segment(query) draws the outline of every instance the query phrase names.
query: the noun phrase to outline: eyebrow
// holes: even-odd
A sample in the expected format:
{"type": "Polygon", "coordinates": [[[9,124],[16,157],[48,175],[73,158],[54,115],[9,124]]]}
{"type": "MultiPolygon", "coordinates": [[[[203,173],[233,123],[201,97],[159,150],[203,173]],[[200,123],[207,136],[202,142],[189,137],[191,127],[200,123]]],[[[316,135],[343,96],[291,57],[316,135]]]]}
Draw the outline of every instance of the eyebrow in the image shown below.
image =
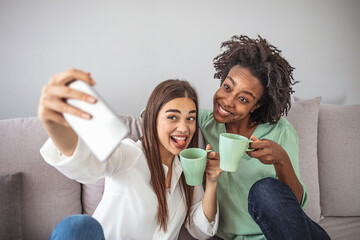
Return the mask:
{"type": "MultiPolygon", "coordinates": [[[[169,112],[173,112],[181,114],[181,111],[180,111],[176,109],[169,109],[165,111],[165,113],[169,112]]],[[[193,110],[189,111],[189,115],[190,114],[196,113],[196,110],[193,110]]]]}
{"type": "MultiPolygon", "coordinates": [[[[252,96],[254,99],[256,98],[255,95],[251,92],[244,90],[241,91],[241,92],[252,96]]],[[[227,76],[227,78],[231,81],[234,86],[238,85],[237,84],[231,76],[227,76]]]]}
{"type": "Polygon", "coordinates": [[[238,85],[237,84],[233,79],[231,76],[227,76],[227,78],[231,81],[234,86],[238,85]]]}

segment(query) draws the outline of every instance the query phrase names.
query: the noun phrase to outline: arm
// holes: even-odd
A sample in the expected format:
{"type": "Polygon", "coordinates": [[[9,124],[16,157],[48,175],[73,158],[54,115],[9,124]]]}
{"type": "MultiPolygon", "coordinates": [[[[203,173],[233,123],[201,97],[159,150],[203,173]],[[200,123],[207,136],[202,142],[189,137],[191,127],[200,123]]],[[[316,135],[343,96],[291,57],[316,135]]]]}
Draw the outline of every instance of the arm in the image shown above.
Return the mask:
{"type": "MultiPolygon", "coordinates": [[[[208,158],[206,170],[206,186],[204,196],[202,202],[203,211],[209,222],[214,221],[217,211],[217,199],[216,195],[217,183],[218,179],[223,171],[223,170],[220,169],[220,158],[219,153],[214,152],[210,152],[209,154],[208,152],[208,158]]],[[[210,150],[211,146],[208,144],[206,148],[206,150],[210,150]]]]}
{"type": "MultiPolygon", "coordinates": [[[[216,198],[216,193],[217,181],[220,175],[223,171],[219,167],[219,154],[215,152],[209,152],[208,155],[208,159],[206,169],[206,183],[205,194],[201,186],[196,186],[194,189],[193,199],[193,203],[190,214],[191,218],[191,224],[187,223],[186,227],[192,236],[198,239],[206,239],[210,237],[215,235],[218,227],[219,217],[218,206],[216,198]]],[[[209,144],[206,149],[211,149],[209,144]]]]}
{"type": "Polygon", "coordinates": [[[64,118],[62,113],[68,113],[85,119],[89,119],[92,117],[88,114],[67,104],[63,99],[72,98],[82,100],[91,103],[95,103],[96,99],[84,93],[72,89],[67,86],[67,84],[76,79],[84,81],[92,85],[96,84],[89,73],[74,69],[72,69],[52,76],[48,84],[43,88],[38,109],[38,115],[47,133],[59,151],[66,156],[72,156],[78,140],[78,136],[70,127],[64,118]]]}

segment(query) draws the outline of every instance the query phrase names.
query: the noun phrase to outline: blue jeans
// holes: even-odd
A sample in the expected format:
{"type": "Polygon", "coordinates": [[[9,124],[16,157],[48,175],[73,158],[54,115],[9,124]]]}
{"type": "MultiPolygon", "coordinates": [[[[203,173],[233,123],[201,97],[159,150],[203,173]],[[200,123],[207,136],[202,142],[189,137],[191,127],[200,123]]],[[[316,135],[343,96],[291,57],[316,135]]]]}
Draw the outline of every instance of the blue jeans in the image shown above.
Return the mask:
{"type": "Polygon", "coordinates": [[[250,190],[248,200],[248,211],[260,228],[267,239],[283,240],[309,240],[313,239],[320,240],[328,240],[330,238],[323,228],[309,218],[302,209],[296,197],[288,186],[277,179],[271,178],[264,178],[255,183],[250,190]]]}
{"type": "Polygon", "coordinates": [[[103,230],[99,222],[95,219],[88,215],[84,215],[78,214],[80,215],[75,215],[68,217],[63,220],[58,224],[50,235],[49,240],[103,240],[105,239],[104,235],[103,230]]]}

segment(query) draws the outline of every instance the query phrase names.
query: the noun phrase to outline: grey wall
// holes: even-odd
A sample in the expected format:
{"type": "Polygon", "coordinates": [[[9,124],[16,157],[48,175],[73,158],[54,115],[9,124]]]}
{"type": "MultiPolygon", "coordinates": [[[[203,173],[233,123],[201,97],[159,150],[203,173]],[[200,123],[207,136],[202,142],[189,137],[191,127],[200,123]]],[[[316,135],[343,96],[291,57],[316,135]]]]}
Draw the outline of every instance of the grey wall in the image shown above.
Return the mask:
{"type": "Polygon", "coordinates": [[[161,1],[157,0],[121,1],[72,0],[52,1],[0,0],[0,119],[29,116],[36,116],[38,103],[42,86],[46,84],[51,75],[73,67],[90,71],[98,84],[96,88],[117,112],[126,114],[137,115],[144,106],[151,91],[160,81],[170,78],[180,78],[190,80],[199,92],[201,107],[211,108],[213,94],[218,86],[218,81],[213,79],[212,59],[220,52],[220,43],[237,34],[245,34],[255,38],[258,33],[283,51],[283,55],[295,68],[295,79],[301,82],[295,86],[296,96],[303,98],[323,96],[323,102],[343,104],[360,104],[360,78],[358,73],[360,69],[360,1],[354,0],[291,1],[279,0],[240,1],[236,0],[201,0],[161,1]]]}

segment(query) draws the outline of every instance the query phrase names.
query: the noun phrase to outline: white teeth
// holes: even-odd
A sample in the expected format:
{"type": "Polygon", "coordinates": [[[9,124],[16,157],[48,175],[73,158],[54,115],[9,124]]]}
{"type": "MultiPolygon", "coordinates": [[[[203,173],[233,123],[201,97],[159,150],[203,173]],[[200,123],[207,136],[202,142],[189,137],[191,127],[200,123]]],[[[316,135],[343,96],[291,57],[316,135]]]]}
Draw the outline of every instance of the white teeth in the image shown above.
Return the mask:
{"type": "Polygon", "coordinates": [[[220,106],[219,108],[222,113],[226,115],[230,115],[231,113],[225,110],[220,106]]]}
{"type": "Polygon", "coordinates": [[[185,137],[177,137],[173,136],[171,137],[177,140],[185,140],[187,138],[185,137]]]}

